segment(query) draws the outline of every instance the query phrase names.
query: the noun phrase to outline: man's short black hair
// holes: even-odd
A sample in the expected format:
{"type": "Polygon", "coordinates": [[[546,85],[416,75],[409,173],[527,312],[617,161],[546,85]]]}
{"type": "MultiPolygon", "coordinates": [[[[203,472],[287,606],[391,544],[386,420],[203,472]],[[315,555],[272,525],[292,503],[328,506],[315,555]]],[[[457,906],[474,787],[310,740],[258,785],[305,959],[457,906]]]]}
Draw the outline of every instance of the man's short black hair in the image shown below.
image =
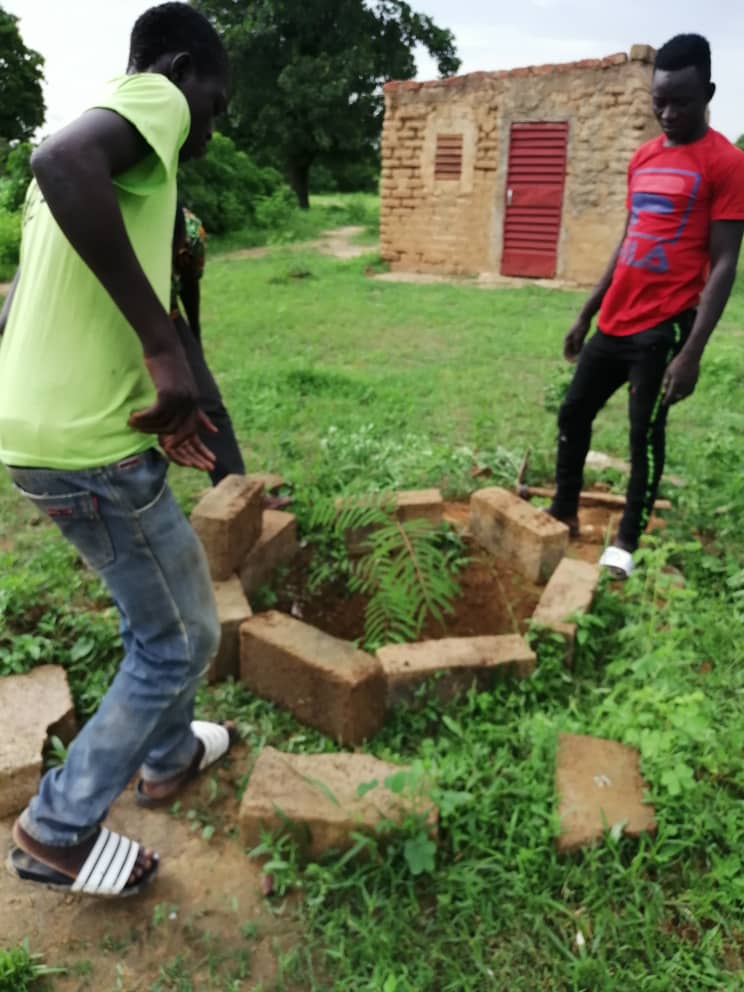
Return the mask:
{"type": "Polygon", "coordinates": [[[167,2],[146,10],[136,21],[131,33],[128,69],[132,71],[143,71],[164,54],[187,52],[191,54],[196,72],[200,75],[228,76],[228,57],[223,44],[217,33],[205,16],[185,2],[167,2]]]}
{"type": "Polygon", "coordinates": [[[654,70],[673,71],[689,67],[693,67],[697,69],[704,83],[709,83],[711,79],[711,53],[710,46],[706,38],[698,34],[690,33],[676,35],[662,46],[656,53],[654,64],[654,70]]]}

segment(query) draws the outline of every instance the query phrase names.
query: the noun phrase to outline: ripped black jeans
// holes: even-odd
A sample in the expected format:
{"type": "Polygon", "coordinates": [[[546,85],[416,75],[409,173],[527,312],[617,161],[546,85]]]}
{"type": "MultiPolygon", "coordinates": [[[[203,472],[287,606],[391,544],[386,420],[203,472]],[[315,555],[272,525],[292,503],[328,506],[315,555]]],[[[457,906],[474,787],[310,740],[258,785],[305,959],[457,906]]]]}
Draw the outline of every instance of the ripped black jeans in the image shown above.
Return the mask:
{"type": "Polygon", "coordinates": [[[630,457],[631,468],[626,505],[616,538],[629,550],[635,550],[652,511],[664,466],[667,407],[662,401],[662,382],[667,366],[683,345],[694,321],[695,310],[687,310],[673,319],[646,330],[623,337],[607,335],[598,330],[582,349],[574,376],[559,412],[556,478],[557,487],[550,510],[556,517],[567,518],[577,515],[579,494],[582,486],[584,463],[590,446],[593,420],[612,395],[625,383],[629,384],[630,457]]]}

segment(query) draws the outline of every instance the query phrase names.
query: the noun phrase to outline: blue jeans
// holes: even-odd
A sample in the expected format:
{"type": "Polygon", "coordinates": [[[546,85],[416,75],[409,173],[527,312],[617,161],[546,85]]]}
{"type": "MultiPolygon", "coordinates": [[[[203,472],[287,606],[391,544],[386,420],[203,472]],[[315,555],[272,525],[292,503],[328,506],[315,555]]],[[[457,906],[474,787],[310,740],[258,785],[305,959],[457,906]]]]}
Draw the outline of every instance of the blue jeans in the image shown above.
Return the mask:
{"type": "Polygon", "coordinates": [[[9,467],[15,486],[51,519],[106,584],[120,613],[124,657],[116,676],[96,712],[73,741],[64,765],[45,774],[38,792],[20,818],[22,827],[39,843],[63,846],[77,844],[90,836],[105,817],[110,806],[140,767],[147,781],[162,781],[186,769],[196,753],[197,742],[190,728],[196,689],[219,644],[219,627],[207,563],[200,543],[166,483],[167,461],[155,448],[115,464],[78,471],[9,467]]]}

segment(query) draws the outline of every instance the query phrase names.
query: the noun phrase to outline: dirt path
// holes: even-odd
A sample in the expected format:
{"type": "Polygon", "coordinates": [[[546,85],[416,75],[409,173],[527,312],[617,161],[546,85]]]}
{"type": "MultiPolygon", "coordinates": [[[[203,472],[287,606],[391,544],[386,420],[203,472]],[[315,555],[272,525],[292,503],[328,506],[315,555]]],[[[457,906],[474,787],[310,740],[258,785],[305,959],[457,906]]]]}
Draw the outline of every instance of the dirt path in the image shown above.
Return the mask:
{"type": "MultiPolygon", "coordinates": [[[[366,228],[358,225],[348,225],[326,231],[318,239],[293,243],[287,246],[291,251],[314,250],[333,257],[346,260],[362,256],[376,250],[376,243],[355,244],[353,240],[363,233],[366,228]]],[[[237,250],[220,255],[223,259],[260,259],[268,256],[275,249],[274,245],[237,250]]]]}
{"type": "Polygon", "coordinates": [[[354,244],[354,239],[360,236],[365,230],[364,226],[354,225],[347,225],[324,232],[318,240],[309,243],[309,246],[315,247],[319,252],[341,259],[351,259],[367,254],[376,249],[376,244],[354,244]]]}
{"type": "MultiPolygon", "coordinates": [[[[443,274],[400,271],[375,273],[372,278],[381,282],[426,285],[448,285],[465,286],[485,290],[490,290],[538,285],[546,288],[573,289],[581,288],[578,284],[554,279],[535,279],[504,277],[494,273],[482,273],[478,276],[460,276],[443,274]]],[[[291,243],[285,247],[292,251],[315,250],[327,255],[344,260],[356,258],[380,250],[377,242],[354,243],[366,228],[358,225],[348,225],[324,231],[319,238],[309,241],[291,243]]],[[[219,257],[234,260],[266,258],[276,246],[261,246],[224,253],[219,257]]]]}
{"type": "Polygon", "coordinates": [[[377,274],[373,277],[376,281],[394,283],[425,285],[449,285],[464,286],[484,290],[492,290],[518,288],[530,286],[538,286],[551,289],[574,290],[584,288],[580,284],[556,279],[541,279],[501,276],[496,273],[485,272],[478,275],[466,276],[394,270],[377,274]]]}
{"type": "MultiPolygon", "coordinates": [[[[276,953],[298,940],[288,913],[274,915],[260,891],[261,868],[244,853],[238,841],[218,829],[208,842],[185,816],[176,818],[167,811],[144,811],[135,806],[131,789],[116,803],[106,824],[145,842],[159,851],[162,863],[158,879],[140,896],[122,900],[102,900],[62,894],[17,881],[3,867],[0,886],[0,943],[11,946],[28,937],[32,951],[41,952],[49,965],[67,967],[67,975],[54,979],[54,992],[119,990],[146,992],[164,967],[188,975],[195,986],[208,992],[226,987],[221,982],[245,961],[246,989],[271,987],[277,976],[276,953]],[[221,977],[210,981],[209,969],[221,977]]],[[[232,761],[236,769],[218,772],[218,801],[209,804],[210,782],[206,780],[184,797],[184,808],[209,809],[219,823],[232,824],[237,810],[233,782],[245,768],[245,755],[232,761]]],[[[11,821],[0,821],[0,848],[4,854],[10,844],[11,821]]]]}

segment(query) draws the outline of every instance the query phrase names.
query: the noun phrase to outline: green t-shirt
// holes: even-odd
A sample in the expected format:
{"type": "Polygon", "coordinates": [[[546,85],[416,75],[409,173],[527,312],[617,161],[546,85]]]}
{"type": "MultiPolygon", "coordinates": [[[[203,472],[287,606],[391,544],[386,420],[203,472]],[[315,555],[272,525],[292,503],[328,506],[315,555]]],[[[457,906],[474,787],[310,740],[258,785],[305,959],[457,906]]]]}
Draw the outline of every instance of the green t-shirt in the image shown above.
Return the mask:
{"type": "MultiPolygon", "coordinates": [[[[109,464],[153,446],[154,438],[131,429],[126,422],[133,411],[152,405],[156,393],[146,369],[140,340],[104,289],[67,240],[50,213],[36,183],[31,182],[24,207],[19,280],[0,349],[0,460],[12,466],[82,469],[109,464]]],[[[137,128],[152,151],[134,167],[113,180],[129,239],[144,271],[165,308],[169,302],[178,156],[190,128],[189,106],[180,90],[161,74],[145,73],[114,79],[94,106],[113,110],[137,128]]]]}

